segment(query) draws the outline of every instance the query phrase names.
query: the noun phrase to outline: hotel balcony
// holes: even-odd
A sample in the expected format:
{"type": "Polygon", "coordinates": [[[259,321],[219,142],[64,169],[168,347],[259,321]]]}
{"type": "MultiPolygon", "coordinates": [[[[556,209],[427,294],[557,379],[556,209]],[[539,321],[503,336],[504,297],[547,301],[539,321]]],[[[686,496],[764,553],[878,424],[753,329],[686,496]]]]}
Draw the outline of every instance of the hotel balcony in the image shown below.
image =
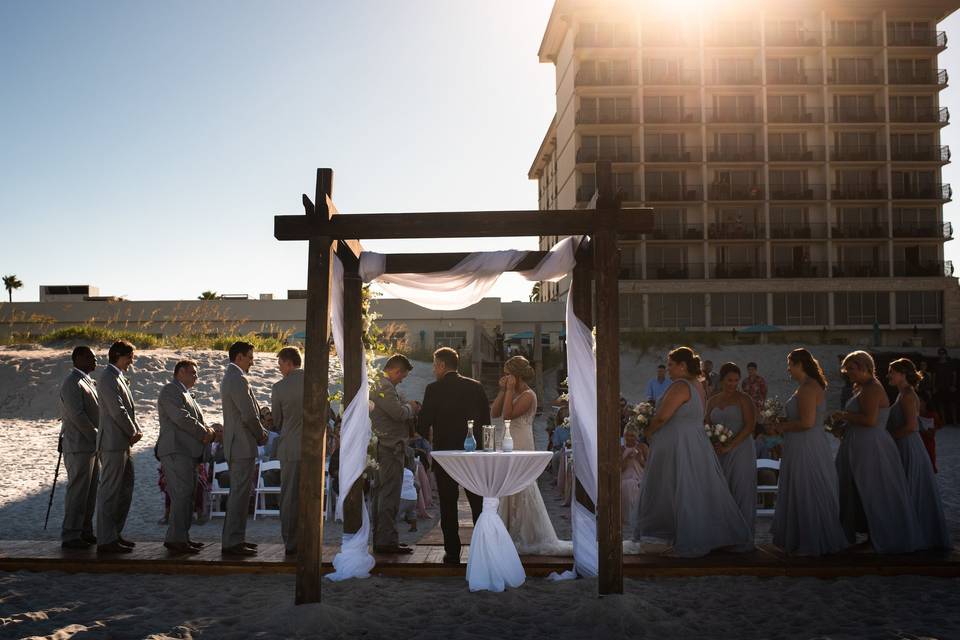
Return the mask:
{"type": "Polygon", "coordinates": [[[865,224],[843,224],[832,227],[831,234],[833,239],[883,239],[888,237],[888,230],[886,226],[865,224]]]}
{"type": "Polygon", "coordinates": [[[828,70],[827,77],[827,83],[833,85],[883,85],[883,76],[882,72],[867,70],[851,70],[847,71],[835,70],[828,70]]]}
{"type": "MultiPolygon", "coordinates": [[[[704,263],[689,262],[649,264],[646,266],[647,280],[695,280],[704,279],[704,263]]],[[[632,279],[640,279],[642,273],[640,264],[632,264],[627,267],[627,271],[631,274],[632,279]]]]}
{"type": "Polygon", "coordinates": [[[732,108],[707,109],[708,118],[708,122],[715,123],[757,123],[762,122],[762,109],[758,108],[748,108],[744,109],[732,108]]]}
{"type": "Polygon", "coordinates": [[[688,35],[679,30],[660,29],[656,30],[652,30],[648,28],[643,31],[643,47],[698,47],[697,37],[688,35]]]}
{"type": "Polygon", "coordinates": [[[770,30],[765,33],[765,43],[767,47],[820,47],[822,34],[818,31],[810,30],[782,30],[774,31],[770,30]]]}
{"type": "Polygon", "coordinates": [[[681,148],[667,148],[655,149],[647,148],[645,154],[645,161],[648,163],[699,163],[702,159],[702,151],[700,147],[683,147],[681,148]]]}
{"type": "Polygon", "coordinates": [[[638,73],[634,70],[617,72],[602,72],[601,73],[580,71],[576,76],[574,85],[579,87],[592,86],[634,86],[638,85],[638,73]]]}
{"type": "Polygon", "coordinates": [[[822,69],[803,69],[795,70],[782,70],[776,71],[768,70],[765,82],[769,85],[817,85],[822,84],[822,69]]]}
{"type": "Polygon", "coordinates": [[[574,43],[576,48],[628,48],[637,46],[637,39],[635,33],[628,33],[604,35],[603,36],[592,33],[578,33],[574,43]]]}
{"type": "Polygon", "coordinates": [[[855,146],[847,146],[835,147],[831,149],[831,160],[837,162],[853,162],[886,161],[886,147],[882,145],[857,145],[855,146]]]}
{"type": "Polygon", "coordinates": [[[702,188],[698,185],[684,185],[654,186],[648,185],[645,202],[683,202],[698,201],[702,200],[702,188]]]}
{"type": "Polygon", "coordinates": [[[645,109],[643,115],[643,120],[645,124],[693,124],[701,122],[701,110],[698,108],[661,108],[659,109],[645,109]]]}
{"type": "Polygon", "coordinates": [[[708,155],[707,157],[709,162],[763,162],[764,158],[763,149],[760,147],[738,147],[734,148],[716,148],[708,150],[708,155]]]}
{"type": "Polygon", "coordinates": [[[825,157],[825,146],[769,146],[768,153],[770,162],[816,162],[823,161],[825,157]]]}
{"type": "Polygon", "coordinates": [[[730,29],[719,26],[716,30],[711,33],[704,34],[704,42],[707,47],[756,47],[760,45],[760,31],[754,30],[730,29]]]}
{"type": "Polygon", "coordinates": [[[832,275],[836,278],[884,278],[889,277],[889,273],[888,264],[884,261],[843,261],[833,266],[832,275]]]}
{"type": "Polygon", "coordinates": [[[710,184],[708,190],[708,200],[713,201],[759,201],[764,199],[764,188],[760,185],[710,184]]]}
{"type": "Polygon", "coordinates": [[[889,72],[889,84],[894,85],[933,85],[943,87],[948,84],[948,74],[946,70],[926,69],[918,69],[906,72],[896,71],[892,69],[889,72]]]}
{"type": "Polygon", "coordinates": [[[944,48],[947,44],[947,37],[945,32],[933,30],[915,30],[908,32],[893,30],[888,31],[887,41],[888,47],[929,47],[944,48]]]}
{"type": "Polygon", "coordinates": [[[855,32],[847,31],[839,31],[829,34],[827,42],[828,46],[835,47],[873,47],[882,46],[883,42],[883,31],[859,31],[855,32]]]}
{"type": "Polygon", "coordinates": [[[700,84],[701,76],[699,70],[695,70],[685,69],[681,70],[659,71],[646,69],[643,74],[643,84],[646,86],[656,85],[679,86],[696,86],[700,84]]]}
{"type": "Polygon", "coordinates": [[[952,277],[954,272],[952,261],[894,261],[894,276],[899,277],[952,277]]]}
{"type": "Polygon", "coordinates": [[[802,262],[798,263],[794,262],[780,263],[774,261],[772,264],[772,278],[826,277],[828,273],[828,265],[824,262],[802,262]]]}
{"type": "Polygon", "coordinates": [[[770,229],[770,238],[776,240],[825,239],[827,226],[825,223],[796,223],[792,224],[771,224],[770,229]]]}
{"type": "Polygon", "coordinates": [[[850,185],[833,185],[831,192],[831,198],[835,200],[883,200],[887,199],[887,189],[886,185],[869,185],[854,184],[850,185]]]}
{"type": "Polygon", "coordinates": [[[924,146],[912,147],[895,147],[891,149],[891,157],[893,162],[927,162],[946,163],[950,161],[951,155],[949,146],[929,145],[924,146]]]}
{"type": "Polygon", "coordinates": [[[831,122],[836,123],[880,123],[884,121],[884,110],[879,108],[867,109],[857,109],[835,108],[831,110],[831,122]]]}
{"type": "Polygon", "coordinates": [[[731,68],[733,69],[711,69],[706,72],[706,85],[762,85],[762,77],[759,71],[731,68]]]}
{"type": "Polygon", "coordinates": [[[588,149],[580,148],[576,154],[576,163],[594,163],[598,161],[610,161],[616,163],[621,163],[640,162],[642,157],[642,148],[632,148],[609,150],[588,149]]]}
{"type": "Polygon", "coordinates": [[[709,240],[728,240],[732,239],[741,240],[761,240],[765,239],[765,232],[763,222],[755,223],[752,222],[748,223],[710,223],[709,228],[709,240]]]}
{"type": "Polygon", "coordinates": [[[952,187],[948,184],[920,185],[912,185],[894,184],[892,195],[893,199],[906,200],[936,200],[945,202],[952,200],[952,187]]]}
{"type": "Polygon", "coordinates": [[[807,201],[824,200],[826,197],[826,186],[822,184],[803,184],[789,185],[784,184],[780,185],[769,185],[770,201],[807,201]]]}
{"type": "Polygon", "coordinates": [[[943,223],[907,224],[899,223],[895,223],[893,229],[893,238],[931,238],[947,240],[952,240],[952,224],[948,222],[943,223]]]}
{"type": "Polygon", "coordinates": [[[766,265],[762,262],[728,262],[710,265],[710,274],[711,278],[720,279],[743,279],[766,278],[766,265]]]}
{"type": "Polygon", "coordinates": [[[648,240],[693,240],[698,241],[704,239],[703,226],[698,223],[689,223],[687,224],[663,224],[656,227],[653,232],[646,235],[648,240]]]}
{"type": "Polygon", "coordinates": [[[592,109],[582,109],[577,111],[575,120],[576,124],[638,124],[641,122],[639,109],[598,110],[592,109]]]}
{"type": "Polygon", "coordinates": [[[949,110],[946,108],[934,108],[930,109],[892,109],[890,113],[890,122],[895,123],[931,123],[945,125],[949,123],[949,110]]]}
{"type": "Polygon", "coordinates": [[[769,123],[795,124],[810,123],[821,123],[824,121],[825,109],[821,108],[808,108],[794,108],[774,109],[768,108],[767,117],[769,123]]]}

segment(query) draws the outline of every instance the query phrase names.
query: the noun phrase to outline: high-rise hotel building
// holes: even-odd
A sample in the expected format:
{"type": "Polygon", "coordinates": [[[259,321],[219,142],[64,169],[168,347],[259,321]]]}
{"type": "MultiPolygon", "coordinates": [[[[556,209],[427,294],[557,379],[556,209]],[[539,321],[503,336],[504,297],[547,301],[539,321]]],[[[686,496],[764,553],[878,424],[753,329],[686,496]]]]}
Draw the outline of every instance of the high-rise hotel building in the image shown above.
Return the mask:
{"type": "MultiPolygon", "coordinates": [[[[936,27],[960,2],[943,0],[782,0],[703,3],[702,10],[667,13],[676,2],[556,0],[539,52],[540,60],[555,64],[557,109],[528,175],[539,182],[539,205],[542,210],[585,208],[595,193],[595,160],[610,160],[623,205],[655,208],[655,232],[623,239],[620,309],[624,329],[723,331],[768,324],[800,337],[807,333],[855,343],[871,340],[879,330],[883,344],[960,344],[960,288],[943,250],[954,232],[942,213],[953,192],[940,176],[951,155],[940,136],[951,115],[939,98],[949,76],[937,63],[948,37],[936,27]]],[[[564,295],[565,284],[543,284],[547,299],[564,295]]],[[[548,249],[558,238],[545,237],[542,246],[548,249]]]]}

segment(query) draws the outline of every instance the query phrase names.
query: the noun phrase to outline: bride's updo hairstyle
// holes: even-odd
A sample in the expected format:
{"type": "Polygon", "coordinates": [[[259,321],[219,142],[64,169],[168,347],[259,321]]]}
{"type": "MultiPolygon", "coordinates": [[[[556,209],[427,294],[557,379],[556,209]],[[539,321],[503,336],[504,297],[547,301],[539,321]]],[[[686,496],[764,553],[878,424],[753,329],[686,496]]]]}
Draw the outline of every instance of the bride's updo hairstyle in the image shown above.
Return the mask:
{"type": "Polygon", "coordinates": [[[505,362],[504,367],[507,372],[529,385],[534,381],[535,373],[528,360],[522,356],[515,356],[510,358],[505,362]]]}
{"type": "Polygon", "coordinates": [[[698,379],[702,376],[701,360],[690,347],[680,347],[669,352],[668,359],[677,364],[684,364],[689,375],[698,379]]]}
{"type": "Polygon", "coordinates": [[[800,365],[806,375],[814,380],[821,388],[826,389],[827,385],[827,381],[821,366],[808,350],[801,348],[796,348],[788,354],[788,359],[791,364],[796,365],[800,365]]]}

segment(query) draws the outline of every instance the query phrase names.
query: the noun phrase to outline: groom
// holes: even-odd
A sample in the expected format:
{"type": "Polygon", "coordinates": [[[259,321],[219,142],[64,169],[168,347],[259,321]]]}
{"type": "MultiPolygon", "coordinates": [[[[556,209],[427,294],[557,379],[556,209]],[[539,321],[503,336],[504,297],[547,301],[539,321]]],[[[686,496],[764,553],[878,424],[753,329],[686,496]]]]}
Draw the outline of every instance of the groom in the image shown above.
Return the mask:
{"type": "MultiPolygon", "coordinates": [[[[490,413],[489,402],[481,384],[475,380],[461,376],[458,372],[459,356],[455,350],[445,347],[434,352],[433,371],[437,380],[426,387],[418,423],[419,433],[429,433],[432,426],[434,450],[462,450],[467,431],[467,420],[473,420],[476,434],[482,425],[490,423],[490,413]]],[[[444,564],[459,564],[460,552],[458,501],[459,485],[436,463],[433,468],[437,480],[445,554],[443,560],[444,564]]],[[[475,524],[482,510],[483,498],[466,490],[475,524]]]]}

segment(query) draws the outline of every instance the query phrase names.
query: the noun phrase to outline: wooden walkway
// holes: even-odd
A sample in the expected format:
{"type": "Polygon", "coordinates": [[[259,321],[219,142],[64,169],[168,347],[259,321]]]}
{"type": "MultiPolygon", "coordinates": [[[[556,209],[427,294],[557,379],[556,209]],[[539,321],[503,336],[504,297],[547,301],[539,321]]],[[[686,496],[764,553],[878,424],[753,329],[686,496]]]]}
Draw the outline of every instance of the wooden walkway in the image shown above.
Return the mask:
{"type": "MultiPolygon", "coordinates": [[[[766,545],[746,554],[716,553],[698,559],[677,559],[655,554],[624,555],[624,575],[635,578],[682,577],[725,575],[768,577],[781,576],[811,576],[823,578],[872,575],[919,575],[949,577],[960,577],[960,549],[948,554],[919,553],[900,556],[881,556],[868,552],[849,552],[826,558],[789,558],[774,548],[766,545]]],[[[171,555],[159,542],[139,542],[133,554],[98,556],[95,550],[66,550],[56,541],[0,541],[0,571],[60,571],[74,573],[122,573],[224,575],[235,574],[293,574],[296,570],[295,562],[284,556],[282,544],[260,544],[258,556],[248,558],[223,558],[218,543],[209,544],[201,553],[190,556],[171,555]]],[[[443,547],[438,544],[420,543],[410,555],[376,555],[375,574],[402,577],[465,576],[465,564],[454,566],[442,564],[443,547]]],[[[573,563],[570,557],[522,556],[522,560],[528,576],[544,576],[569,569],[573,563]]],[[[323,547],[324,573],[332,571],[330,563],[338,547],[323,547]]],[[[465,563],[470,548],[464,546],[461,559],[465,563]]]]}

